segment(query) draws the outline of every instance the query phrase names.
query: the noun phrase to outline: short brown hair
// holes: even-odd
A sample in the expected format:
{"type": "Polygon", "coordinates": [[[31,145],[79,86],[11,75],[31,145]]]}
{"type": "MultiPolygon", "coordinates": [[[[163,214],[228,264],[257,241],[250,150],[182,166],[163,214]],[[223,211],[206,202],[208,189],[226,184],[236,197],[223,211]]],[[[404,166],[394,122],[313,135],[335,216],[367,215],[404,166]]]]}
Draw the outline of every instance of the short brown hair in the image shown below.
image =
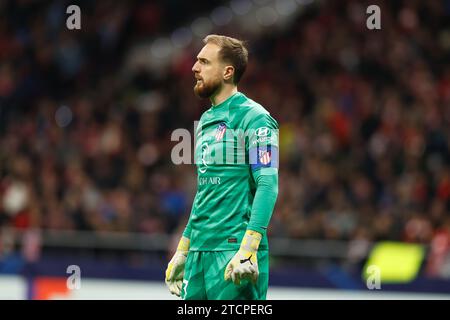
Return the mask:
{"type": "Polygon", "coordinates": [[[225,62],[229,63],[233,66],[235,70],[233,79],[233,83],[236,84],[239,82],[246,69],[248,61],[248,51],[245,42],[231,37],[220,35],[211,34],[207,36],[203,39],[204,44],[211,43],[216,44],[221,48],[219,52],[219,57],[225,62]]]}

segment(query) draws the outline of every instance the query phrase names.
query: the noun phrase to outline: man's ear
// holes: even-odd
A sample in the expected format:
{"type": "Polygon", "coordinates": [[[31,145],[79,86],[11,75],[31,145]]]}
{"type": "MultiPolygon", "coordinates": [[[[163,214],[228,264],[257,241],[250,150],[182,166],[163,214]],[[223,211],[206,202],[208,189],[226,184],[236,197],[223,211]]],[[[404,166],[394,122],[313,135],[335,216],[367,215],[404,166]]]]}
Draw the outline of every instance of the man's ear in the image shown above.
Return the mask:
{"type": "Polygon", "coordinates": [[[234,67],[229,65],[230,66],[226,66],[224,69],[223,77],[225,81],[231,81],[233,80],[234,72],[235,71],[234,67]]]}

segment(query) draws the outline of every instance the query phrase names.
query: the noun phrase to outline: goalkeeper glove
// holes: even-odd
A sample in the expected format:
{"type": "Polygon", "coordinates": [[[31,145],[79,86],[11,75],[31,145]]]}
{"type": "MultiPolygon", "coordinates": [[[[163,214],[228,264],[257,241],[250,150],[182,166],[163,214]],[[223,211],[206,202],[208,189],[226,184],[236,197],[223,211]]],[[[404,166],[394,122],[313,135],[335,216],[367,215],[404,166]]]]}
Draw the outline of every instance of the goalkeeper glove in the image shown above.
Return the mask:
{"type": "Polygon", "coordinates": [[[180,240],[176,251],[169,263],[165,273],[165,281],[171,293],[179,297],[181,293],[186,259],[189,251],[190,239],[183,236],[180,240]]]}
{"type": "Polygon", "coordinates": [[[245,279],[250,280],[255,284],[259,275],[257,259],[257,252],[262,236],[260,233],[251,230],[247,230],[241,243],[240,248],[238,251],[225,268],[225,276],[224,274],[225,281],[232,280],[235,285],[239,285],[241,280],[245,279]]]}

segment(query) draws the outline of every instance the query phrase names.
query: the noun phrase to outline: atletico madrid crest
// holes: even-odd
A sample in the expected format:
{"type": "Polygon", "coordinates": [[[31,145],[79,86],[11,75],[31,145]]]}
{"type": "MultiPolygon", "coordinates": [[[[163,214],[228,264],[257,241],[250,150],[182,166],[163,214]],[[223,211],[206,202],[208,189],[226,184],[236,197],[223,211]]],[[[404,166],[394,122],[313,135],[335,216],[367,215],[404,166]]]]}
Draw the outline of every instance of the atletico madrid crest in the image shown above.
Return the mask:
{"type": "Polygon", "coordinates": [[[259,159],[261,164],[265,165],[269,164],[271,161],[271,152],[269,151],[260,151],[259,154],[259,159]]]}
{"type": "Polygon", "coordinates": [[[216,141],[220,141],[224,136],[226,131],[226,124],[222,122],[222,123],[219,124],[217,129],[216,132],[215,137],[216,141]]]}

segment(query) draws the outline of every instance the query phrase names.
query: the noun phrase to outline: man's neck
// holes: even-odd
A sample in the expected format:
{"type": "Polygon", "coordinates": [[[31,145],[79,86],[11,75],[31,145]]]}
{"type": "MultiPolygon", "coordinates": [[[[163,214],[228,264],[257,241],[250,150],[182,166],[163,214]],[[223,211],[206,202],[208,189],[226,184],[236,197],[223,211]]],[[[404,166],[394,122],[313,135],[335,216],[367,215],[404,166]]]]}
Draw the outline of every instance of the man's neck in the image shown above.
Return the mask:
{"type": "Polygon", "coordinates": [[[224,85],[219,92],[215,95],[210,97],[210,100],[213,106],[215,106],[223,102],[238,91],[237,88],[237,86],[225,85],[224,85]]]}

